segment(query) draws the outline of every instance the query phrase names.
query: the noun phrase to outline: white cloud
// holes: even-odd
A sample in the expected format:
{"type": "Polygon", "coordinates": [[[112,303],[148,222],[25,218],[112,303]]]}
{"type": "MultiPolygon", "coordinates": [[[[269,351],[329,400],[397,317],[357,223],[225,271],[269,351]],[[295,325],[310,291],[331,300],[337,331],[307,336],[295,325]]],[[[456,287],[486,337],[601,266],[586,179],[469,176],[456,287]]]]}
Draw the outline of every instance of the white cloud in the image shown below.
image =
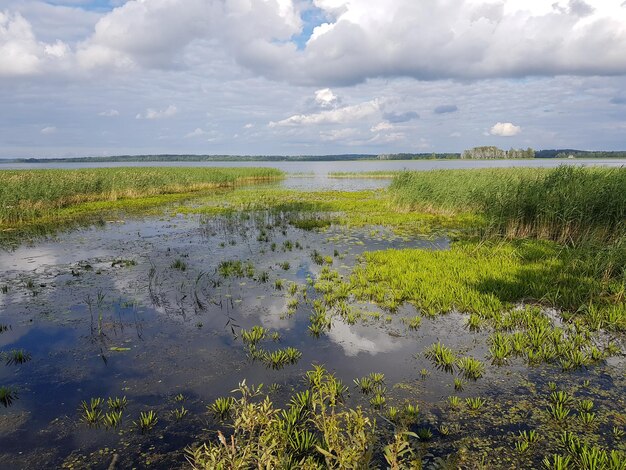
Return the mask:
{"type": "Polygon", "coordinates": [[[200,128],[196,128],[194,131],[190,132],[185,135],[185,138],[191,138],[201,136],[208,134],[209,133],[205,131],[200,128]]]}
{"type": "Polygon", "coordinates": [[[317,104],[323,108],[327,108],[335,106],[339,100],[337,96],[333,93],[331,89],[326,88],[315,91],[315,100],[317,104]]]}
{"type": "Polygon", "coordinates": [[[381,122],[376,125],[372,127],[371,127],[370,131],[376,133],[374,132],[387,131],[393,129],[394,127],[391,123],[387,122],[381,122]]]}
{"type": "Polygon", "coordinates": [[[509,137],[517,135],[522,131],[521,127],[515,125],[509,122],[505,123],[498,122],[491,128],[489,132],[491,135],[505,137],[509,137]]]}
{"type": "Polygon", "coordinates": [[[150,120],[160,119],[172,117],[178,113],[178,109],[175,105],[171,105],[166,108],[162,110],[156,110],[152,108],[148,108],[144,114],[137,114],[135,119],[142,119],[142,118],[150,120]]]}
{"type": "Polygon", "coordinates": [[[111,109],[106,111],[101,112],[98,114],[99,116],[108,117],[115,117],[120,115],[119,111],[115,109],[111,109]]]}
{"type": "Polygon", "coordinates": [[[49,126],[42,128],[40,131],[41,134],[46,135],[54,134],[57,130],[58,129],[54,126],[49,126]]]}
{"type": "Polygon", "coordinates": [[[255,126],[254,125],[253,123],[248,123],[244,125],[244,128],[247,129],[251,129],[255,126]]]}
{"type": "Polygon", "coordinates": [[[370,101],[351,106],[309,114],[294,115],[286,119],[276,122],[270,122],[270,127],[283,126],[315,125],[324,124],[344,124],[364,119],[379,114],[383,101],[379,99],[375,99],[370,101]]]}

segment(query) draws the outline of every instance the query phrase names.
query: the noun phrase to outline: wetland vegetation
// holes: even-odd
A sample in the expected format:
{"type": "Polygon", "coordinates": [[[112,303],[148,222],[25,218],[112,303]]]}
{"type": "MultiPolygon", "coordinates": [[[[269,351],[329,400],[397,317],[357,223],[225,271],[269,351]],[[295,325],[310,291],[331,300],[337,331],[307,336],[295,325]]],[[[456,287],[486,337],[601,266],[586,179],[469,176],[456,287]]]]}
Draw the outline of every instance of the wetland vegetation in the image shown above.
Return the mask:
{"type": "Polygon", "coordinates": [[[126,197],[175,192],[198,184],[196,196],[149,208],[142,218],[121,215],[127,223],[70,232],[35,242],[54,254],[50,263],[21,267],[19,240],[1,259],[8,265],[0,280],[0,404],[0,428],[4,433],[0,465],[82,468],[238,468],[547,469],[626,469],[626,224],[626,169],[557,168],[399,172],[388,189],[360,191],[290,190],[271,183],[208,192],[204,189],[246,181],[279,179],[282,174],[220,170],[221,174],[153,176],[138,184],[125,169],[119,183],[86,184],[75,200],[61,189],[22,192],[29,217],[1,219],[2,228],[50,218],[85,204],[112,204],[117,190],[126,197]],[[35,432],[60,434],[43,448],[27,437],[35,432]]]}

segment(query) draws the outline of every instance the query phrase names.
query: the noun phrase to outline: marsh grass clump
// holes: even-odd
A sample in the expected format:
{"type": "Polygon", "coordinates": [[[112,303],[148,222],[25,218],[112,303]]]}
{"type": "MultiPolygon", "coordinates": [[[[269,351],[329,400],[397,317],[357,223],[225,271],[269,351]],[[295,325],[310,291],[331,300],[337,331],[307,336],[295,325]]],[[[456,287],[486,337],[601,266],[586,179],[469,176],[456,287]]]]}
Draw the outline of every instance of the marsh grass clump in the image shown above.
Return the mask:
{"type": "Polygon", "coordinates": [[[4,332],[9,330],[10,328],[10,326],[5,324],[0,324],[0,333],[4,333],[4,332]]]}
{"type": "Polygon", "coordinates": [[[484,364],[478,360],[472,357],[463,357],[458,360],[456,364],[463,376],[468,379],[475,380],[479,379],[484,374],[485,368],[484,364]]]}
{"type": "Polygon", "coordinates": [[[220,420],[226,420],[230,416],[231,410],[234,400],[232,397],[219,397],[208,407],[211,412],[220,420]]]}
{"type": "Polygon", "coordinates": [[[159,196],[194,193],[220,187],[231,188],[239,184],[280,179],[284,176],[280,170],[269,168],[167,168],[163,167],[145,168],[119,167],[121,168],[20,170],[0,170],[0,226],[13,226],[30,223],[39,220],[53,221],[58,218],[74,216],[82,211],[86,213],[98,213],[119,201],[142,200],[159,196]]]}
{"type": "Polygon", "coordinates": [[[91,398],[89,402],[83,400],[80,408],[82,412],[81,420],[86,423],[90,426],[99,426],[104,418],[104,414],[102,409],[104,402],[103,398],[96,397],[98,398],[91,398]]]}
{"type": "Polygon", "coordinates": [[[483,407],[483,406],[486,402],[486,400],[482,398],[478,397],[468,397],[465,401],[467,406],[469,410],[474,411],[476,411],[483,407]]]}
{"type": "Polygon", "coordinates": [[[5,386],[0,386],[0,403],[6,408],[12,405],[14,401],[18,399],[18,393],[14,388],[5,386]]]}
{"type": "Polygon", "coordinates": [[[271,352],[263,351],[261,354],[261,359],[266,366],[273,369],[281,369],[290,364],[296,364],[302,356],[301,352],[295,348],[291,347],[277,350],[271,352]]]}
{"type": "Polygon", "coordinates": [[[109,410],[114,411],[122,411],[127,407],[128,403],[126,396],[122,396],[124,397],[110,397],[107,399],[107,403],[109,410]]]}
{"type": "Polygon", "coordinates": [[[171,411],[171,415],[176,422],[180,421],[185,418],[188,414],[188,410],[183,406],[179,407],[181,408],[177,408],[171,411]]]}
{"type": "Polygon", "coordinates": [[[244,263],[240,260],[226,260],[219,263],[217,271],[222,277],[227,278],[233,277],[238,278],[253,278],[255,273],[254,265],[249,261],[244,263]]]}
{"type": "Polygon", "coordinates": [[[152,430],[158,422],[158,418],[156,412],[152,410],[145,412],[141,412],[137,421],[133,422],[134,426],[143,434],[145,434],[152,430]]]}
{"type": "Polygon", "coordinates": [[[7,352],[0,353],[0,357],[4,358],[6,365],[20,365],[30,361],[32,359],[32,355],[28,352],[22,349],[15,349],[7,352]]]}
{"type": "Polygon", "coordinates": [[[456,361],[456,357],[453,351],[439,342],[430,346],[425,352],[425,357],[433,361],[436,366],[437,367],[448,372],[452,372],[456,361]]]}
{"type": "Polygon", "coordinates": [[[561,166],[555,169],[519,169],[443,170],[424,172],[403,172],[395,178],[390,189],[399,205],[416,209],[446,211],[476,211],[485,215],[487,232],[512,238],[533,237],[568,243],[588,239],[612,240],[623,235],[626,218],[626,201],[614,194],[626,195],[626,168],[588,168],[569,166],[561,166]]]}
{"type": "Polygon", "coordinates": [[[106,413],[102,416],[102,422],[106,428],[116,429],[121,425],[123,416],[122,415],[123,412],[120,410],[118,411],[110,411],[106,413]]]}

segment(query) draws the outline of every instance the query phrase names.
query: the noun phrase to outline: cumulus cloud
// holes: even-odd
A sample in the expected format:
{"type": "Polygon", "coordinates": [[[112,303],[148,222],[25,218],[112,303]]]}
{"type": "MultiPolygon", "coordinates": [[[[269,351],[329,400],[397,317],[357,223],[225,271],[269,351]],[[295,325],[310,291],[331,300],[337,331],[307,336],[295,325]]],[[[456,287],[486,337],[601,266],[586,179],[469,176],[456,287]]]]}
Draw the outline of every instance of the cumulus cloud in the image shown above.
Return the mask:
{"type": "Polygon", "coordinates": [[[292,126],[301,126],[325,124],[344,124],[364,119],[379,114],[381,109],[382,101],[378,99],[359,104],[331,110],[323,111],[318,113],[294,115],[278,122],[270,122],[269,127],[292,126]]]}
{"type": "Polygon", "coordinates": [[[111,110],[104,111],[99,113],[98,115],[104,117],[115,117],[120,115],[119,111],[115,109],[109,109],[111,110]]]}
{"type": "Polygon", "coordinates": [[[421,118],[418,113],[413,111],[408,111],[402,113],[390,112],[383,115],[384,119],[391,123],[402,123],[421,118]]]}
{"type": "MultiPolygon", "coordinates": [[[[329,21],[314,28],[304,47],[298,47],[293,38],[302,34],[304,2],[289,0],[179,0],[138,0],[126,2],[101,17],[90,35],[69,45],[63,41],[44,43],[38,40],[30,24],[18,13],[0,13],[0,75],[31,75],[43,72],[42,62],[61,64],[70,72],[104,68],[124,70],[192,67],[224,50],[244,67],[270,78],[294,83],[321,86],[354,84],[376,77],[412,77],[424,80],[444,78],[472,78],[571,75],[612,75],[626,73],[626,10],[619,0],[562,0],[555,2],[525,2],[518,0],[432,0],[426,3],[412,0],[389,0],[375,4],[369,0],[313,0],[314,4],[329,21]]],[[[320,106],[332,106],[336,98],[329,88],[320,90],[320,106]]]]}
{"type": "Polygon", "coordinates": [[[172,117],[178,113],[178,108],[174,105],[170,105],[166,108],[161,110],[156,110],[152,108],[148,108],[144,114],[137,114],[136,119],[142,119],[142,118],[150,120],[160,119],[172,117]]]}
{"type": "Polygon", "coordinates": [[[517,126],[509,122],[504,123],[498,122],[491,128],[489,132],[491,135],[505,137],[511,137],[519,134],[522,130],[520,126],[517,126]]]}
{"type": "Polygon", "coordinates": [[[453,113],[457,111],[458,111],[458,107],[456,105],[452,104],[450,105],[442,105],[438,106],[434,109],[434,113],[437,114],[442,114],[453,113]]]}
{"type": "Polygon", "coordinates": [[[323,108],[327,108],[336,106],[339,102],[339,98],[333,93],[331,89],[326,88],[315,91],[315,102],[323,108]]]}
{"type": "Polygon", "coordinates": [[[49,60],[64,58],[69,52],[69,46],[60,40],[50,44],[38,41],[30,23],[19,13],[4,12],[0,11],[0,76],[16,76],[33,75],[41,72],[44,64],[49,60]]]}
{"type": "Polygon", "coordinates": [[[40,131],[40,133],[44,135],[48,135],[56,133],[57,129],[55,126],[49,126],[42,128],[40,131]]]}

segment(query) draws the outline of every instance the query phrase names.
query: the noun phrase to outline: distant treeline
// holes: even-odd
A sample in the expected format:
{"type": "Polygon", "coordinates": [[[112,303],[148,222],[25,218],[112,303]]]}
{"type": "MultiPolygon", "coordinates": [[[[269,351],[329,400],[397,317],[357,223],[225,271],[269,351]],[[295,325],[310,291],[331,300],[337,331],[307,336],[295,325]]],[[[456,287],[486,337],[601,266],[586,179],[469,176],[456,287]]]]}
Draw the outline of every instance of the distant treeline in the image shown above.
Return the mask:
{"type": "Polygon", "coordinates": [[[31,158],[0,159],[0,162],[23,163],[39,163],[62,162],[70,163],[89,162],[216,162],[260,161],[277,162],[300,161],[348,161],[371,160],[423,160],[446,159],[504,159],[527,158],[626,158],[626,151],[586,151],[570,149],[541,150],[536,152],[532,148],[503,150],[493,146],[484,146],[466,150],[461,153],[406,153],[370,154],[307,155],[195,155],[173,154],[147,155],[127,155],[100,157],[31,158]]]}
{"type": "Polygon", "coordinates": [[[570,149],[554,149],[552,150],[542,150],[536,152],[536,158],[567,158],[571,156],[577,158],[626,158],[626,151],[586,151],[570,149]]]}
{"type": "Polygon", "coordinates": [[[11,159],[12,162],[29,163],[70,162],[153,162],[186,161],[190,162],[243,161],[342,161],[369,159],[376,159],[378,156],[371,154],[352,154],[330,155],[295,155],[291,156],[279,155],[195,155],[173,154],[162,154],[158,155],[129,155],[98,157],[76,157],[54,158],[27,158],[11,159]]]}
{"type": "Polygon", "coordinates": [[[525,149],[517,149],[503,150],[494,146],[483,146],[465,150],[461,155],[461,159],[518,159],[523,158],[528,159],[535,158],[535,152],[532,148],[525,149]]]}

